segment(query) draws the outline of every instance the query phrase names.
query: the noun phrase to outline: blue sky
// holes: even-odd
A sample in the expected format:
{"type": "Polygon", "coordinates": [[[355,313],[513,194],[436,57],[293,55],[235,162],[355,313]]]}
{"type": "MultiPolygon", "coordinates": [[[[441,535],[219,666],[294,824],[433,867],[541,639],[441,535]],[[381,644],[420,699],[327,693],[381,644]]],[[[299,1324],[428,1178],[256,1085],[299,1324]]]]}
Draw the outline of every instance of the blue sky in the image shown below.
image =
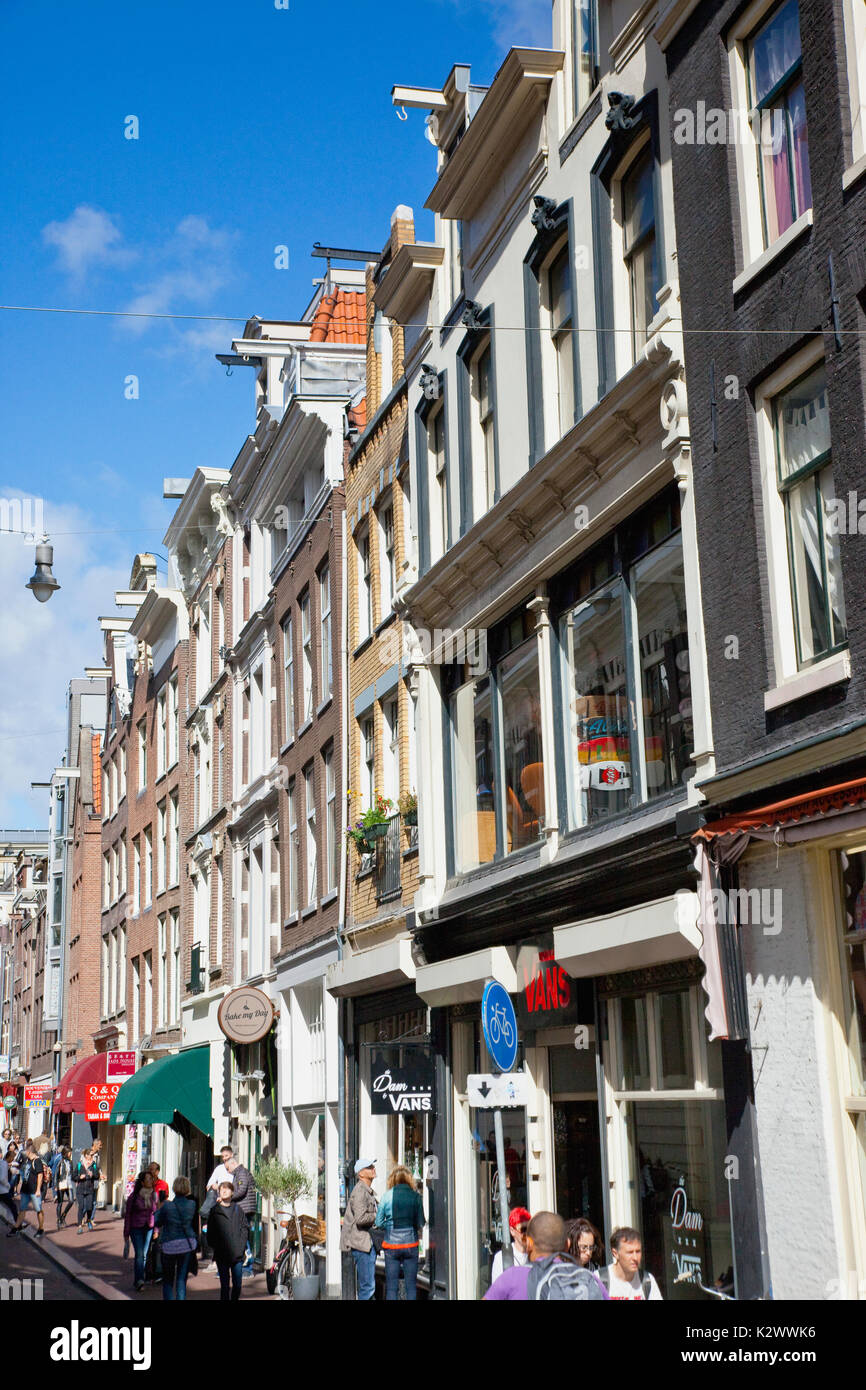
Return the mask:
{"type": "MultiPolygon", "coordinates": [[[[298,317],[322,265],[308,255],[314,242],[374,249],[383,245],[396,204],[412,205],[420,238],[432,236],[432,217],[422,209],[434,177],[434,152],[423,136],[423,112],[401,123],[389,100],[394,82],[439,87],[455,61],[471,63],[473,81],[488,83],[511,43],[550,43],[550,0],[383,0],[379,3],[290,0],[287,11],[266,0],[87,0],[87,4],[4,0],[0,22],[0,123],[5,192],[0,241],[0,303],[64,308],[134,309],[181,314],[298,317]],[[275,269],[274,247],[289,247],[289,269],[275,269]],[[125,120],[138,117],[139,139],[124,139],[125,120]]],[[[113,590],[126,583],[135,552],[161,549],[172,506],[161,499],[163,476],[189,476],[197,465],[229,467],[253,422],[251,374],[226,375],[212,354],[227,350],[243,323],[173,322],[0,312],[3,369],[0,390],[3,496],[40,496],[62,589],[43,607],[23,587],[33,568],[33,544],[0,535],[0,583],[4,596],[4,679],[0,705],[0,827],[43,825],[46,807],[30,780],[44,780],[62,753],[66,682],[103,658],[97,617],[114,611],[113,590]],[[139,380],[139,399],[125,399],[123,382],[131,374],[139,380]]]]}

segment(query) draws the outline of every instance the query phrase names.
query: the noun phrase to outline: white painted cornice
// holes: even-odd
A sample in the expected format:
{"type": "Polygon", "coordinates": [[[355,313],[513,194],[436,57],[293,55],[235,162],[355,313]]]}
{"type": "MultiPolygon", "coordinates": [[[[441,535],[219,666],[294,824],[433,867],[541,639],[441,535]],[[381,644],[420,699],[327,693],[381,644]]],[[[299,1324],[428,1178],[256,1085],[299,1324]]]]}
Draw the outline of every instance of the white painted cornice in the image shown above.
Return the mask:
{"type": "Polygon", "coordinates": [[[527,123],[543,106],[554,78],[564,65],[565,53],[531,48],[513,48],[500,68],[457,147],[445,165],[425,205],[442,216],[451,219],[467,219],[488,196],[503,161],[518,145],[520,136],[527,123]]]}
{"type": "Polygon", "coordinates": [[[430,298],[436,269],[444,262],[444,246],[427,243],[403,244],[374,293],[374,301],[386,316],[401,324],[405,324],[410,320],[412,311],[422,297],[430,298]]]}

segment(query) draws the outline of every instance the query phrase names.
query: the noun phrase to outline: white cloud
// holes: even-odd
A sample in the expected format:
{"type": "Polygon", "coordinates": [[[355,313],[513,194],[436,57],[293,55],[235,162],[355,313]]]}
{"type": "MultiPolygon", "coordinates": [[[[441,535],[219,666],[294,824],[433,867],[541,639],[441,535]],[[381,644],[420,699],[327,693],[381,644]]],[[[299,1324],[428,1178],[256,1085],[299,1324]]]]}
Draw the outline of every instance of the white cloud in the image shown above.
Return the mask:
{"type": "MultiPolygon", "coordinates": [[[[30,780],[45,781],[65,750],[66,692],[70,678],[83,677],[85,665],[102,665],[104,652],[97,617],[115,612],[114,590],[127,586],[134,550],[157,545],[157,536],[148,534],[103,534],[112,521],[85,512],[73,505],[55,505],[48,497],[44,501],[44,520],[54,546],[54,573],[61,587],[45,605],[39,604],[25,586],[34,568],[34,545],[15,535],[0,535],[0,591],[5,595],[3,627],[3,666],[16,677],[5,681],[0,709],[0,826],[30,828],[47,826],[46,791],[31,792],[30,780]]],[[[9,488],[9,495],[20,495],[19,489],[9,488]]]]}
{"type": "MultiPolygon", "coordinates": [[[[215,296],[233,282],[236,272],[231,258],[239,235],[225,228],[213,227],[204,216],[190,215],[184,217],[164,243],[148,258],[150,274],[142,279],[135,296],[123,306],[132,314],[160,314],[205,311],[214,307],[215,296]]],[[[128,319],[122,321],[125,328],[134,335],[141,335],[149,326],[147,319],[128,319]]],[[[225,342],[232,326],[227,325],[220,342],[225,342]]]]}
{"type": "Polygon", "coordinates": [[[59,265],[75,279],[80,281],[93,267],[127,264],[134,256],[134,252],[123,245],[123,236],[114,218],[103,210],[86,205],[79,205],[65,221],[53,221],[43,228],[42,239],[47,245],[56,247],[59,265]]]}
{"type": "MultiPolygon", "coordinates": [[[[472,10],[473,20],[488,23],[494,43],[506,50],[514,46],[524,46],[550,48],[552,44],[552,9],[551,0],[476,0],[472,10]]],[[[467,9],[465,0],[441,0],[453,8],[467,9]]]]}

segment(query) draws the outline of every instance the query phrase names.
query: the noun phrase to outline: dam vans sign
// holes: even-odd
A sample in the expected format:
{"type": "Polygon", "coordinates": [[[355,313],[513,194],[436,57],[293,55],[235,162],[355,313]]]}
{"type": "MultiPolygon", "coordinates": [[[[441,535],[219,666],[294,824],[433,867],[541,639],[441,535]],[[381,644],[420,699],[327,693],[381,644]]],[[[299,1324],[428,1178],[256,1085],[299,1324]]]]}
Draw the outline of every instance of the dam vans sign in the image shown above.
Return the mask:
{"type": "Polygon", "coordinates": [[[383,1115],[433,1112],[434,1063],[431,1056],[421,1053],[400,1059],[400,1049],[396,1048],[389,1052],[375,1052],[371,1064],[371,1114],[383,1115]]]}

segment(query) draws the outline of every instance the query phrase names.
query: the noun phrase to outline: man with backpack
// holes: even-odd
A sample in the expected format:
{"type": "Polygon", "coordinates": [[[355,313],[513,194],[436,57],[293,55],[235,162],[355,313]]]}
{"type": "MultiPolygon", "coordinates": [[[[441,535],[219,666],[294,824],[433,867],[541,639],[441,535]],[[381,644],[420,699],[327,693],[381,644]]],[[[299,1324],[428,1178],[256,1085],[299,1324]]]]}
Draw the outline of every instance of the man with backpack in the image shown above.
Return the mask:
{"type": "Polygon", "coordinates": [[[16,1223],[7,1234],[11,1235],[18,1232],[24,1224],[26,1211],[32,1206],[37,1215],[38,1228],[34,1234],[39,1238],[44,1236],[43,1188],[47,1186],[47,1165],[43,1163],[32,1141],[27,1144],[25,1156],[20,1168],[20,1212],[16,1223]]]}
{"type": "Polygon", "coordinates": [[[528,1265],[509,1267],[496,1279],[484,1296],[484,1301],[603,1301],[610,1296],[596,1275],[581,1267],[578,1261],[565,1251],[566,1238],[565,1223],[555,1212],[539,1212],[530,1221],[526,1235],[526,1246],[529,1258],[528,1265]]]}
{"type": "Polygon", "coordinates": [[[662,1301],[662,1296],[653,1275],[641,1270],[642,1252],[642,1243],[640,1234],[635,1228],[619,1227],[611,1235],[612,1263],[600,1272],[600,1278],[609,1292],[609,1297],[613,1300],[640,1301],[662,1301]]]}

